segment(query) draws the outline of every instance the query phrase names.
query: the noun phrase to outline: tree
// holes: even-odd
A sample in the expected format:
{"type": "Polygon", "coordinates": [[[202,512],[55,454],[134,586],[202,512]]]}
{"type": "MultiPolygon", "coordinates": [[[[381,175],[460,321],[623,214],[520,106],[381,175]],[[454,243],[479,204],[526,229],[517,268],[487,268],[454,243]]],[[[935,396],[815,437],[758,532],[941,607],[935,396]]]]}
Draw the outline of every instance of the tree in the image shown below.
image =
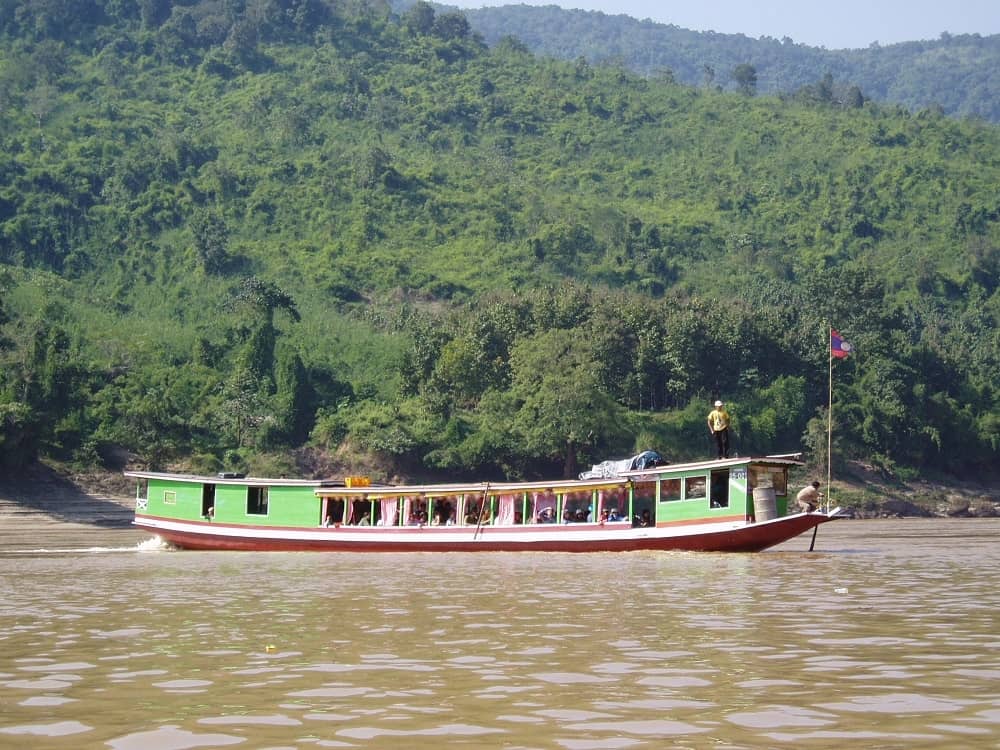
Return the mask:
{"type": "Polygon", "coordinates": [[[714,81],[716,73],[715,74],[715,69],[712,65],[705,63],[702,70],[703,85],[706,89],[711,87],[714,81]]]}
{"type": "Polygon", "coordinates": [[[284,348],[279,353],[275,374],[276,386],[276,423],[281,438],[288,441],[292,445],[299,445],[306,439],[314,423],[313,396],[306,370],[297,352],[284,348]]]}
{"type": "Polygon", "coordinates": [[[741,92],[748,96],[752,96],[756,93],[757,79],[757,73],[755,67],[750,64],[744,63],[737,66],[733,69],[732,76],[741,92]]]}
{"type": "Polygon", "coordinates": [[[259,429],[268,420],[268,410],[264,399],[261,394],[261,383],[248,369],[238,368],[222,388],[222,401],[217,416],[221,426],[229,435],[236,447],[244,447],[253,445],[259,429]]]}
{"type": "Polygon", "coordinates": [[[832,74],[827,72],[816,85],[816,95],[819,102],[826,103],[832,102],[834,97],[834,80],[832,74]]]}
{"type": "MultiPolygon", "coordinates": [[[[265,282],[253,276],[243,279],[240,285],[231,295],[228,305],[230,309],[248,311],[251,315],[249,334],[239,360],[239,367],[246,371],[248,377],[269,390],[273,390],[273,378],[276,336],[274,317],[275,311],[284,310],[296,323],[301,319],[293,299],[272,282],[265,282]]],[[[245,382],[237,390],[242,392],[245,382]]]]}
{"type": "Polygon", "coordinates": [[[412,7],[405,17],[406,26],[411,32],[419,34],[426,34],[430,33],[434,25],[435,19],[435,12],[433,6],[423,0],[419,0],[412,7]]]}
{"type": "Polygon", "coordinates": [[[433,21],[433,33],[442,39],[449,40],[466,39],[470,34],[470,27],[468,21],[463,13],[459,12],[449,12],[440,15],[433,21]]]}
{"type": "Polygon", "coordinates": [[[223,270],[228,260],[228,254],[227,250],[229,234],[228,228],[223,218],[216,213],[208,211],[199,211],[192,217],[190,225],[194,240],[195,249],[199,262],[206,273],[213,274],[223,270]]]}
{"type": "Polygon", "coordinates": [[[865,104],[865,99],[859,87],[855,85],[849,88],[846,94],[844,104],[848,107],[854,109],[860,109],[865,104]]]}
{"type": "Polygon", "coordinates": [[[140,0],[140,10],[143,26],[148,29],[156,29],[169,18],[171,11],[171,0],[140,0]]]}
{"type": "Polygon", "coordinates": [[[258,42],[258,28],[248,20],[242,18],[235,21],[229,30],[223,45],[223,49],[241,63],[248,63],[255,54],[258,42]]]}
{"type": "MultiPolygon", "coordinates": [[[[14,342],[5,335],[4,326],[11,320],[4,308],[2,295],[0,295],[0,465],[16,467],[29,463],[36,458],[40,440],[38,415],[30,405],[17,398],[16,387],[19,381],[19,368],[4,355],[14,348],[14,342]]],[[[8,273],[0,268],[0,293],[5,292],[14,284],[8,273]]]]}
{"type": "Polygon", "coordinates": [[[592,459],[597,448],[614,449],[623,445],[626,438],[622,411],[610,396],[600,387],[597,364],[589,347],[583,339],[554,330],[518,341],[512,352],[513,379],[509,395],[513,409],[510,427],[516,442],[527,455],[546,461],[557,460],[562,463],[564,477],[576,476],[582,453],[592,459]]]}
{"type": "Polygon", "coordinates": [[[598,253],[598,245],[589,228],[583,224],[559,222],[545,226],[533,237],[528,241],[537,260],[560,264],[571,264],[577,261],[580,256],[592,255],[598,253]]]}
{"type": "MultiPolygon", "coordinates": [[[[13,281],[8,271],[0,267],[0,355],[12,346],[12,341],[4,336],[4,326],[11,320],[4,306],[4,296],[13,285],[13,281]]],[[[4,382],[0,378],[0,386],[4,382]]]]}

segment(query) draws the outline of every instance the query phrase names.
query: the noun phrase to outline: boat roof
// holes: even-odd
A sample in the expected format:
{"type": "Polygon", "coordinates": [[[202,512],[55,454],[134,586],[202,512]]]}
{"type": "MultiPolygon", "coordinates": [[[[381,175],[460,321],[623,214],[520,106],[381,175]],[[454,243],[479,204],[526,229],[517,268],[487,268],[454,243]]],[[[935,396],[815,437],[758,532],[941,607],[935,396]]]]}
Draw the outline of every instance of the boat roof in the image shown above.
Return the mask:
{"type": "Polygon", "coordinates": [[[386,498],[410,496],[410,495],[439,497],[472,494],[499,494],[529,491],[549,492],[568,491],[582,491],[619,488],[628,485],[628,480],[621,477],[584,480],[552,480],[505,482],[478,482],[462,484],[441,484],[346,487],[323,486],[316,489],[316,495],[328,497],[345,497],[386,498]]]}
{"type": "Polygon", "coordinates": [[[265,486],[311,486],[318,487],[325,483],[343,485],[343,481],[326,479],[267,478],[263,477],[254,477],[238,474],[225,473],[217,475],[203,475],[135,470],[124,471],[124,476],[142,479],[158,479],[172,481],[182,481],[210,484],[223,484],[265,486]]]}
{"type": "Polygon", "coordinates": [[[530,491],[547,492],[603,490],[621,488],[635,481],[650,481],[665,474],[738,466],[759,465],[786,467],[803,465],[800,453],[751,457],[741,457],[658,466],[640,470],[622,472],[614,477],[585,479],[545,480],[510,482],[480,482],[460,484],[439,484],[372,486],[362,487],[320,486],[315,491],[317,495],[325,497],[346,497],[371,499],[416,496],[440,497],[471,494],[499,494],[530,491]]]}
{"type": "Polygon", "coordinates": [[[546,480],[503,482],[477,482],[446,484],[346,486],[344,480],[251,477],[232,473],[221,473],[217,475],[204,475],[136,470],[125,471],[123,475],[134,478],[197,483],[281,487],[314,487],[316,495],[326,497],[363,497],[368,499],[402,497],[411,495],[439,497],[472,494],[497,494],[533,491],[544,492],[608,490],[625,487],[631,482],[652,480],[667,474],[750,465],[761,465],[787,467],[804,465],[800,453],[754,456],[683,463],[675,463],[638,470],[624,471],[614,477],[584,479],[546,480]]]}
{"type": "Polygon", "coordinates": [[[750,464],[788,467],[805,465],[801,458],[802,453],[791,453],[760,456],[737,457],[684,463],[674,463],[641,469],[620,472],[620,476],[636,480],[646,477],[657,476],[669,473],[696,470],[706,468],[723,468],[750,464]]]}

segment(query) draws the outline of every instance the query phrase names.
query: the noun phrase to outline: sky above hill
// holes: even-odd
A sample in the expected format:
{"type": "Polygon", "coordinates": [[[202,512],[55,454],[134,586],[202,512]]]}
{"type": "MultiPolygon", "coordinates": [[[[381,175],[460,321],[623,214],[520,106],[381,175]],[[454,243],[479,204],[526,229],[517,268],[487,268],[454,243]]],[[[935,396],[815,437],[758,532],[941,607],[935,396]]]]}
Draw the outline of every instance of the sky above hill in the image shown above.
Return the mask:
{"type": "Polygon", "coordinates": [[[742,33],[752,38],[767,36],[779,39],[789,37],[798,43],[830,49],[867,47],[874,42],[884,45],[907,41],[938,38],[943,31],[953,34],[979,33],[985,36],[1000,33],[1000,3],[996,0],[843,0],[839,2],[812,3],[805,0],[714,0],[710,2],[694,2],[678,0],[459,0],[458,6],[470,8],[513,4],[548,5],[601,11],[607,14],[622,14],[699,31],[715,31],[721,33],[742,33]]]}

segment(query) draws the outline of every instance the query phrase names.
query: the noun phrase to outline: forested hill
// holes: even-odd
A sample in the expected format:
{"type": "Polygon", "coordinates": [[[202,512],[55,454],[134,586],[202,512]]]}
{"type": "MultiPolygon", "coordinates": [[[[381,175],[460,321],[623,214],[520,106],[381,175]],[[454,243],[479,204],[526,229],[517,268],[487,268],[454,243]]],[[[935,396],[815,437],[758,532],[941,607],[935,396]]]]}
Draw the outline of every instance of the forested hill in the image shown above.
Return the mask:
{"type": "Polygon", "coordinates": [[[796,95],[803,98],[863,96],[885,103],[896,103],[914,112],[937,107],[950,115],[980,117],[995,123],[1000,122],[1000,35],[943,35],[938,39],[880,46],[875,39],[867,49],[829,50],[795,43],[792,39],[750,38],[744,35],[694,31],[621,15],[609,15],[596,11],[566,10],[554,5],[539,7],[513,4],[464,11],[472,26],[490,45],[509,35],[521,40],[532,52],[566,60],[585,59],[593,64],[611,60],[645,76],[661,76],[668,72],[687,85],[737,90],[741,85],[739,66],[751,65],[756,73],[756,88],[759,93],[796,95]]]}
{"type": "Polygon", "coordinates": [[[67,4],[1,0],[0,13],[0,460],[14,467],[40,454],[87,464],[131,452],[152,466],[293,473],[297,457],[335,457],[352,469],[369,460],[401,472],[495,477],[547,474],[654,446],[673,459],[707,455],[706,412],[715,397],[727,400],[740,452],[808,450],[809,459],[825,465],[830,325],[854,345],[854,355],[833,363],[835,460],[856,456],[885,473],[986,471],[1000,460],[1000,129],[983,123],[855,101],[789,99],[690,87],[662,78],[646,79],[621,67],[536,58],[514,39],[486,48],[460,13],[438,13],[422,2],[400,17],[380,3],[267,0],[255,2],[92,0],[67,4]]]}

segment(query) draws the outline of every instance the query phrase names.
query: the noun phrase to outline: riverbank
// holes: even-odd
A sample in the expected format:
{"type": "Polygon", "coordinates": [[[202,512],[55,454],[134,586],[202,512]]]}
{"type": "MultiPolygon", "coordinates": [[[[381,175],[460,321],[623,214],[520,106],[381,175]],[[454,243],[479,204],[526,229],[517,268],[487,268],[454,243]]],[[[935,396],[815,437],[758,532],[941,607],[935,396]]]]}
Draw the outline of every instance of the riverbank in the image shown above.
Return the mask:
{"type": "Polygon", "coordinates": [[[7,527],[14,524],[39,528],[54,524],[79,524],[91,527],[121,528],[130,527],[134,512],[134,489],[129,481],[118,472],[76,472],[64,467],[42,463],[35,463],[0,478],[0,518],[7,527]]]}
{"type": "MultiPolygon", "coordinates": [[[[134,485],[118,472],[100,471],[81,472],[57,464],[35,463],[10,476],[0,477],[0,518],[7,522],[22,520],[38,524],[71,523],[107,527],[127,527],[131,523],[134,507],[134,485]]],[[[1000,518],[1000,477],[981,483],[953,480],[890,481],[857,462],[848,467],[843,478],[833,482],[831,489],[832,504],[841,506],[849,516],[856,518],[952,517],[1000,518]]]]}
{"type": "Polygon", "coordinates": [[[960,518],[1000,518],[1000,476],[981,477],[982,482],[952,477],[923,478],[910,480],[888,478],[861,462],[851,462],[843,469],[841,478],[833,482],[830,492],[833,504],[841,506],[848,515],[857,518],[945,517],[960,518]]]}

